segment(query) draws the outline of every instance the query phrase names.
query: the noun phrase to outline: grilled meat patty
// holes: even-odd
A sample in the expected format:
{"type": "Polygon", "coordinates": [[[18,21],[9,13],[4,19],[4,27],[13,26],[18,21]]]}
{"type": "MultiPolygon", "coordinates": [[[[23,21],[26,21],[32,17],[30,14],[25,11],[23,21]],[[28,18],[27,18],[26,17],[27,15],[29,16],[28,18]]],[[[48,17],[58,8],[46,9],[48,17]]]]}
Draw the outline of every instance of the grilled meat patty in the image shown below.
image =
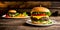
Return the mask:
{"type": "Polygon", "coordinates": [[[34,21],[40,21],[40,20],[44,21],[48,21],[50,19],[47,17],[43,17],[39,19],[35,18],[36,17],[31,17],[31,20],[34,21]]]}

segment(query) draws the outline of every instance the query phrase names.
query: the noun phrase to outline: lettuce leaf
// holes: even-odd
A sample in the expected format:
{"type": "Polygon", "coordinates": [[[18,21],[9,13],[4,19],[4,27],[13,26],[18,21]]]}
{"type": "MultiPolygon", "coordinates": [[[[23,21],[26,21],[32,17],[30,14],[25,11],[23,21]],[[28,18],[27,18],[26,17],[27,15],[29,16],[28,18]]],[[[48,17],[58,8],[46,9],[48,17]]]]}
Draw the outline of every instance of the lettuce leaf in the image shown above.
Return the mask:
{"type": "Polygon", "coordinates": [[[24,16],[28,16],[29,15],[25,13],[27,12],[23,12],[24,16]]]}

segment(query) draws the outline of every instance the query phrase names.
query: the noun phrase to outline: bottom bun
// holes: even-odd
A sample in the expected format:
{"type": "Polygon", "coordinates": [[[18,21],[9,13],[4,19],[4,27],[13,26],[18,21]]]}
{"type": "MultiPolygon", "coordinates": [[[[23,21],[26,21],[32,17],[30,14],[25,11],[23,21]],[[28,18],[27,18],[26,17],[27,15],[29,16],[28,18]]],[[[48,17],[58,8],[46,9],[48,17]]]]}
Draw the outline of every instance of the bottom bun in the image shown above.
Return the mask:
{"type": "Polygon", "coordinates": [[[32,21],[33,24],[43,24],[40,22],[32,21]]]}

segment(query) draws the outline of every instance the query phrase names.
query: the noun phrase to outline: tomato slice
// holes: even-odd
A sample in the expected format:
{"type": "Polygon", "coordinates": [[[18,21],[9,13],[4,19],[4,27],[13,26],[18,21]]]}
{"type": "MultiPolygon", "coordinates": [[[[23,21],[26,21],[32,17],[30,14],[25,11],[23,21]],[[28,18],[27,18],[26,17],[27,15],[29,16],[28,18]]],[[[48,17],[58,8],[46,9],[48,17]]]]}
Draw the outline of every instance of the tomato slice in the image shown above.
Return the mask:
{"type": "Polygon", "coordinates": [[[10,16],[6,14],[6,17],[10,17],[10,16]]]}
{"type": "Polygon", "coordinates": [[[47,16],[44,14],[32,14],[32,16],[47,16]]]}

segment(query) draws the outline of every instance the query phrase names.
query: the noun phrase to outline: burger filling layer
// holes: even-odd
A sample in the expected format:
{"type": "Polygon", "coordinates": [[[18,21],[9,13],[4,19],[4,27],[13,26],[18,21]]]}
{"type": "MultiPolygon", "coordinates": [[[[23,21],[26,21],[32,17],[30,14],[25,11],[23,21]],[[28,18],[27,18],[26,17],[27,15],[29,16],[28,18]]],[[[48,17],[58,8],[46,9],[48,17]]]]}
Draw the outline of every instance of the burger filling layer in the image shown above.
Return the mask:
{"type": "Polygon", "coordinates": [[[46,16],[46,15],[50,16],[52,14],[49,12],[34,12],[33,11],[32,16],[46,16]]]}
{"type": "Polygon", "coordinates": [[[49,12],[33,12],[31,15],[31,19],[33,23],[40,24],[40,23],[43,24],[51,24],[52,23],[49,18],[49,16],[52,14],[49,12]]]}
{"type": "Polygon", "coordinates": [[[32,23],[39,24],[51,24],[53,22],[47,17],[43,17],[39,18],[39,19],[35,17],[31,17],[32,23]]]}

